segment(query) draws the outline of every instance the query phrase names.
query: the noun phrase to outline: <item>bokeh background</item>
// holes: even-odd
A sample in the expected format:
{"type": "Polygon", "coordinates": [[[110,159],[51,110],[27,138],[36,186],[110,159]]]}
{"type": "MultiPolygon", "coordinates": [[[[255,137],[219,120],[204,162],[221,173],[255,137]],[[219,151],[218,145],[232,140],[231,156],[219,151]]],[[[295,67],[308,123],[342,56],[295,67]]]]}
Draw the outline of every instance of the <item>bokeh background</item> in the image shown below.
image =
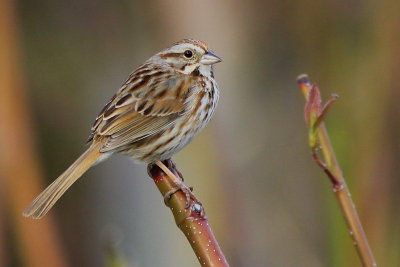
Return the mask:
{"type": "Polygon", "coordinates": [[[303,119],[303,99],[296,86],[296,75],[306,72],[319,84],[325,98],[334,92],[341,96],[327,117],[327,126],[372,247],[380,266],[400,266],[400,104],[400,26],[400,0],[342,0],[292,0],[242,1],[188,0],[118,1],[96,0],[67,1],[57,0],[0,0],[0,266],[199,266],[185,238],[176,226],[158,191],[147,175],[145,166],[133,164],[128,158],[117,156],[94,167],[76,183],[45,218],[39,221],[23,218],[21,212],[39,192],[63,171],[83,151],[94,118],[132,70],[156,52],[183,38],[197,38],[205,41],[225,60],[215,68],[221,91],[221,100],[215,116],[210,124],[193,143],[174,157],[187,183],[194,186],[196,195],[202,200],[216,236],[232,266],[359,266],[359,262],[328,181],[312,161],[307,146],[307,132],[303,119]]]}

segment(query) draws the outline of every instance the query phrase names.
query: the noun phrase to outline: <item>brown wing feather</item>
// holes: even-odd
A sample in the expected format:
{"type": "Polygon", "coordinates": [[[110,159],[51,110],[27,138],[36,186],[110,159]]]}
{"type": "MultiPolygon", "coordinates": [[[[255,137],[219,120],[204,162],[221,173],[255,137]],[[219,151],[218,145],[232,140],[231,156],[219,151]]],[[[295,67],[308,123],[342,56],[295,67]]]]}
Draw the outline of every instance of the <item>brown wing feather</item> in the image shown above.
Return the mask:
{"type": "Polygon", "coordinates": [[[170,115],[165,117],[157,117],[156,121],[154,121],[154,118],[144,118],[141,120],[136,120],[134,127],[127,127],[120,131],[110,136],[106,142],[100,150],[101,152],[105,152],[117,149],[124,146],[140,140],[147,137],[165,130],[168,126],[172,124],[180,115],[170,115]]]}
{"type": "MultiPolygon", "coordinates": [[[[151,77],[151,75],[155,71],[146,71],[146,67],[141,67],[132,74],[124,85],[113,98],[107,106],[97,117],[92,129],[91,139],[98,137],[109,137],[100,151],[103,152],[114,150],[149,136],[163,131],[176,121],[179,117],[183,115],[187,109],[191,84],[185,76],[178,73],[174,73],[173,79],[169,72],[161,76],[168,76],[170,79],[162,79],[151,77]]],[[[159,78],[160,68],[157,68],[157,76],[159,78]]],[[[148,69],[152,69],[152,66],[147,66],[148,69]]]]}

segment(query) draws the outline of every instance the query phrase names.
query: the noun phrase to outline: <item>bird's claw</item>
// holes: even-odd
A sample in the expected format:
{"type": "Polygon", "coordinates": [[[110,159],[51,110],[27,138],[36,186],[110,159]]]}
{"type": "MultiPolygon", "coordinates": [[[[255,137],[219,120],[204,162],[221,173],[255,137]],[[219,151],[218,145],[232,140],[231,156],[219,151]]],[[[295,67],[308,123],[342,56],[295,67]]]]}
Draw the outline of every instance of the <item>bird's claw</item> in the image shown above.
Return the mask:
{"type": "Polygon", "coordinates": [[[201,206],[201,204],[192,192],[193,191],[193,187],[191,186],[186,186],[185,184],[181,183],[176,185],[178,186],[170,190],[166,193],[164,195],[164,202],[166,206],[170,206],[169,205],[168,203],[170,199],[176,192],[181,191],[185,194],[186,199],[186,203],[185,207],[186,209],[190,207],[192,202],[192,201],[200,204],[201,206]]]}

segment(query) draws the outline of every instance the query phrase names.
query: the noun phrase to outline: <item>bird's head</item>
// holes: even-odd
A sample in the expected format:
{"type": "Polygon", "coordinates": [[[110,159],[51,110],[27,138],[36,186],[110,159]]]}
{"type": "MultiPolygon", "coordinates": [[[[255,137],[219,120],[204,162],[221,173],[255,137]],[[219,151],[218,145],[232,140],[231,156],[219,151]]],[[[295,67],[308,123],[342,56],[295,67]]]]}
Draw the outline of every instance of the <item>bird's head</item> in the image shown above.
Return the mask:
{"type": "Polygon", "coordinates": [[[169,65],[177,71],[186,74],[191,74],[195,71],[199,71],[203,75],[209,75],[212,71],[212,66],[217,63],[222,61],[222,59],[212,52],[205,43],[197,40],[191,39],[185,39],[176,43],[170,47],[166,49],[155,55],[155,59],[161,60],[169,65]]]}

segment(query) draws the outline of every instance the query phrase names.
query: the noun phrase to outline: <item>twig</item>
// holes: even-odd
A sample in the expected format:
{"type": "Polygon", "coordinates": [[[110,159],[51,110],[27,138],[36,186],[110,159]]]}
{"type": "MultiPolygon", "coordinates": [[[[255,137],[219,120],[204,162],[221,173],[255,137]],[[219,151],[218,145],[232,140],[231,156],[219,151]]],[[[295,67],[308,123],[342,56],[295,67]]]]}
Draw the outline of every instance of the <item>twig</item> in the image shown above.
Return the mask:
{"type": "Polygon", "coordinates": [[[322,168],[329,178],[333,186],[333,192],[335,193],[344,217],[349,228],[349,232],[357,251],[363,266],[373,267],[377,266],[377,264],[371,250],[359,217],[342,173],[337,161],[326,129],[323,121],[330,106],[337,97],[332,97],[322,108],[319,88],[311,83],[307,75],[300,75],[297,79],[298,86],[306,100],[305,112],[305,118],[309,128],[309,143],[314,161],[322,168]],[[324,161],[319,158],[318,150],[321,150],[324,161]]]}
{"type": "MultiPolygon", "coordinates": [[[[202,266],[229,266],[222,251],[219,246],[218,242],[215,238],[210,226],[203,207],[200,202],[192,198],[187,199],[186,194],[180,190],[177,190],[168,200],[168,206],[172,212],[177,225],[187,238],[199,261],[202,266]]],[[[153,179],[162,196],[164,196],[176,188],[176,180],[181,176],[175,165],[172,161],[168,161],[165,165],[164,162],[158,162],[153,165],[149,165],[148,170],[149,174],[153,179]]]]}

